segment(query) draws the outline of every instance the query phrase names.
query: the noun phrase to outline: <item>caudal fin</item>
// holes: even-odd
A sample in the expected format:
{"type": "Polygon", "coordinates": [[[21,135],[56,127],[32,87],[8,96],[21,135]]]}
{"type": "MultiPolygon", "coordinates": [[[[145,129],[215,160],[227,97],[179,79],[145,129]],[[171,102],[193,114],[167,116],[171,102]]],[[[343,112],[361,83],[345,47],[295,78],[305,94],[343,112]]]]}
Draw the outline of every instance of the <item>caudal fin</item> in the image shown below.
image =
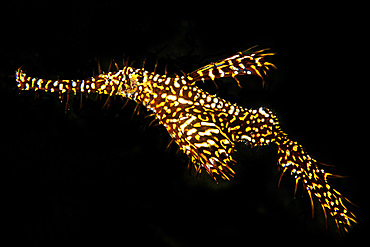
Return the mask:
{"type": "Polygon", "coordinates": [[[328,182],[328,178],[337,176],[327,172],[321,167],[321,163],[317,161],[308,154],[303,147],[296,142],[290,140],[285,136],[278,144],[278,164],[281,168],[282,173],[279,182],[279,184],[283,173],[288,172],[295,178],[296,184],[295,191],[297,188],[297,184],[302,181],[304,189],[306,190],[310,198],[312,210],[312,216],[314,216],[314,206],[313,199],[317,199],[321,206],[325,216],[325,220],[327,221],[327,215],[331,216],[334,220],[340,233],[340,228],[342,228],[347,232],[350,227],[352,226],[351,223],[357,223],[355,215],[347,209],[347,208],[344,204],[345,201],[351,202],[342,195],[328,182]]]}

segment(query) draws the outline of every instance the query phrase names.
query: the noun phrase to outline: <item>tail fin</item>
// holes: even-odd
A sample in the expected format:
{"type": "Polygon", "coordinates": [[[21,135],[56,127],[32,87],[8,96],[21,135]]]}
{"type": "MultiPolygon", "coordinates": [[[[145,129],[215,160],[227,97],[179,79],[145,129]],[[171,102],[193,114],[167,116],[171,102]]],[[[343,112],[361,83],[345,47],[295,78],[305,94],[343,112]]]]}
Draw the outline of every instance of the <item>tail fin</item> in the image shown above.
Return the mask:
{"type": "Polygon", "coordinates": [[[282,172],[279,183],[283,174],[288,171],[296,180],[296,191],[298,182],[302,181],[304,187],[310,197],[312,210],[312,216],[314,216],[314,210],[313,197],[315,197],[320,203],[325,216],[325,220],[327,221],[327,213],[332,216],[337,226],[339,233],[341,227],[347,232],[349,227],[351,227],[351,222],[356,223],[354,214],[348,210],[344,204],[345,201],[351,202],[342,195],[329,184],[326,178],[337,176],[330,173],[325,172],[325,170],[320,167],[320,162],[317,161],[309,155],[307,153],[303,147],[296,142],[291,141],[285,136],[278,144],[278,165],[282,168],[282,172]]]}
{"type": "Polygon", "coordinates": [[[271,67],[276,69],[275,65],[264,60],[264,57],[274,55],[274,53],[264,53],[269,49],[264,49],[256,51],[251,50],[255,47],[252,48],[236,54],[235,55],[219,61],[211,63],[188,74],[188,78],[190,77],[195,81],[214,80],[215,78],[232,77],[236,80],[239,86],[241,87],[236,75],[256,75],[262,78],[264,87],[265,83],[265,77],[267,72],[271,67]]]}

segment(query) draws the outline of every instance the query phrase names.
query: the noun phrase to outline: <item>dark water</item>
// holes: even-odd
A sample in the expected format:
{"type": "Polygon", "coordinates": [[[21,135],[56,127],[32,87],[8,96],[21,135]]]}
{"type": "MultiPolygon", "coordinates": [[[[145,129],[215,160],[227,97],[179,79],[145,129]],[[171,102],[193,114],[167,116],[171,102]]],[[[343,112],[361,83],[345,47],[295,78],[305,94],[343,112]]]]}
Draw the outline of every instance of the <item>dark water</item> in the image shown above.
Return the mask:
{"type": "Polygon", "coordinates": [[[7,208],[4,212],[7,235],[14,244],[60,246],[99,244],[110,246],[132,245],[187,246],[237,246],[275,241],[286,244],[359,243],[365,240],[367,212],[366,155],[368,144],[367,102],[364,94],[369,76],[361,59],[366,59],[364,35],[360,12],[350,19],[348,13],[358,13],[357,6],[352,10],[344,6],[327,9],[315,6],[256,6],[233,3],[212,3],[216,6],[191,6],[187,3],[176,3],[176,7],[142,3],[130,4],[112,1],[38,2],[15,1],[6,4],[1,22],[2,44],[0,48],[1,108],[3,126],[1,146],[5,198],[1,199],[7,208]],[[217,91],[211,81],[199,86],[206,90],[247,107],[268,106],[276,111],[284,130],[319,160],[337,166],[331,170],[349,178],[332,180],[336,188],[360,207],[351,207],[359,218],[360,224],[340,239],[335,226],[329,219],[329,230],[325,230],[325,225],[320,206],[316,205],[316,217],[312,220],[309,200],[300,189],[294,198],[294,181],[286,174],[279,189],[277,185],[279,174],[276,168],[276,149],[271,147],[255,150],[241,147],[237,154],[236,179],[217,185],[204,173],[200,178],[195,178],[195,171],[189,176],[186,168],[188,160],[182,153],[176,155],[176,145],[165,151],[170,138],[163,127],[147,127],[151,120],[143,108],[137,116],[132,116],[135,105],[132,101],[122,110],[125,100],[115,98],[108,109],[102,110],[106,98],[84,97],[81,109],[79,97],[71,98],[71,109],[66,115],[58,97],[49,94],[19,93],[12,77],[16,69],[21,66],[31,76],[47,78],[83,79],[97,73],[98,60],[105,71],[113,58],[121,67],[123,59],[128,59],[138,66],[146,59],[146,68],[151,71],[158,59],[158,72],[163,72],[167,63],[169,73],[190,72],[212,61],[231,55],[255,45],[271,48],[277,55],[271,59],[279,69],[271,74],[267,88],[263,89],[256,78],[243,79],[244,87],[240,90],[227,81],[219,81],[222,91],[217,91]]]}

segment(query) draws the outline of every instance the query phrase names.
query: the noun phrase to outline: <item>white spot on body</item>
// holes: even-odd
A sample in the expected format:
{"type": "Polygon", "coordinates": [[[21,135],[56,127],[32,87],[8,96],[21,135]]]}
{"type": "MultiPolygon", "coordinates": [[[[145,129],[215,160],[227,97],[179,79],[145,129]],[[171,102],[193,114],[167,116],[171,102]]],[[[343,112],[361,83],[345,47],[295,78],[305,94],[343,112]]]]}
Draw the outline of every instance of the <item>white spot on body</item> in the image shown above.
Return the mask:
{"type": "Polygon", "coordinates": [[[187,120],[181,125],[179,126],[181,134],[182,133],[183,133],[185,128],[198,117],[194,116],[193,116],[187,120]]]}
{"type": "Polygon", "coordinates": [[[84,85],[85,83],[83,79],[80,86],[80,91],[83,92],[84,90],[84,85]]]}
{"type": "Polygon", "coordinates": [[[207,143],[212,146],[216,144],[213,140],[209,139],[208,138],[207,143]]]}
{"type": "Polygon", "coordinates": [[[175,78],[174,82],[174,86],[177,88],[181,87],[180,86],[180,84],[178,82],[179,78],[175,78]]]}
{"type": "Polygon", "coordinates": [[[236,108],[234,114],[234,115],[238,116],[236,115],[239,115],[240,109],[238,108],[236,108]]]}
{"type": "Polygon", "coordinates": [[[247,140],[249,142],[252,140],[250,136],[246,135],[242,135],[241,139],[243,140],[247,140]]]}
{"type": "Polygon", "coordinates": [[[204,126],[213,126],[214,128],[215,124],[214,123],[206,122],[201,122],[201,125],[204,126]]]}
{"type": "Polygon", "coordinates": [[[169,85],[171,78],[169,76],[165,81],[165,85],[169,85]]]}
{"type": "Polygon", "coordinates": [[[201,143],[194,143],[194,147],[195,145],[197,148],[204,147],[208,147],[207,143],[203,143],[205,142],[201,143]]]}
{"type": "Polygon", "coordinates": [[[262,108],[264,107],[260,107],[259,109],[259,113],[260,113],[266,117],[268,118],[270,115],[262,108]]]}
{"type": "Polygon", "coordinates": [[[194,129],[189,129],[191,130],[187,131],[187,135],[191,135],[197,132],[197,129],[193,128],[194,129]]]}
{"type": "Polygon", "coordinates": [[[219,73],[220,73],[220,77],[224,77],[225,75],[224,71],[220,68],[219,67],[217,68],[219,73]]]}
{"type": "Polygon", "coordinates": [[[229,111],[228,112],[229,114],[233,114],[234,110],[235,110],[235,106],[233,105],[231,105],[229,111]]]}
{"type": "Polygon", "coordinates": [[[193,104],[193,102],[188,100],[186,100],[182,98],[178,98],[179,103],[184,104],[193,104]]]}
{"type": "Polygon", "coordinates": [[[213,79],[214,81],[215,75],[213,73],[213,69],[210,69],[208,74],[212,81],[213,79]]]}
{"type": "Polygon", "coordinates": [[[36,84],[37,84],[38,87],[41,88],[42,79],[38,79],[36,84]]]}

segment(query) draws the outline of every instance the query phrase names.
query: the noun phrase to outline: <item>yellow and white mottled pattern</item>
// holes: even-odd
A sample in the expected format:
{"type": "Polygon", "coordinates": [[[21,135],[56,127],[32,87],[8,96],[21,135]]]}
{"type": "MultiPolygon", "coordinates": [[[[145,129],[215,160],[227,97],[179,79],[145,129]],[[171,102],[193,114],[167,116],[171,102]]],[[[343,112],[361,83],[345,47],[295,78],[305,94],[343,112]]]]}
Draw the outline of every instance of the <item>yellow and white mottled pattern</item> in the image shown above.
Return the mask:
{"type": "Polygon", "coordinates": [[[313,198],[317,199],[321,205],[326,218],[327,214],[331,215],[339,228],[346,230],[351,226],[351,222],[356,222],[354,214],[350,212],[344,204],[347,199],[331,186],[327,179],[333,175],[320,168],[320,163],[310,156],[301,145],[291,140],[287,136],[280,128],[277,118],[272,111],[264,107],[256,109],[246,109],[216,96],[210,94],[195,86],[196,81],[212,80],[225,77],[232,77],[239,83],[236,76],[247,75],[255,75],[260,77],[263,82],[267,71],[276,66],[264,60],[266,56],[274,55],[271,53],[264,53],[265,50],[255,51],[247,50],[225,59],[212,63],[186,75],[171,77],[147,71],[142,68],[136,69],[127,66],[116,72],[110,72],[82,80],[47,80],[28,77],[20,68],[16,73],[16,79],[19,90],[37,90],[70,94],[83,93],[93,93],[122,96],[133,100],[151,110],[156,119],[165,127],[170,135],[188,157],[199,174],[202,167],[213,178],[217,181],[217,176],[228,180],[236,175],[231,166],[237,162],[233,158],[234,149],[237,142],[242,142],[247,145],[258,146],[273,144],[278,145],[278,164],[282,174],[289,172],[295,179],[297,184],[301,181],[310,198],[313,213],[313,198]]]}

